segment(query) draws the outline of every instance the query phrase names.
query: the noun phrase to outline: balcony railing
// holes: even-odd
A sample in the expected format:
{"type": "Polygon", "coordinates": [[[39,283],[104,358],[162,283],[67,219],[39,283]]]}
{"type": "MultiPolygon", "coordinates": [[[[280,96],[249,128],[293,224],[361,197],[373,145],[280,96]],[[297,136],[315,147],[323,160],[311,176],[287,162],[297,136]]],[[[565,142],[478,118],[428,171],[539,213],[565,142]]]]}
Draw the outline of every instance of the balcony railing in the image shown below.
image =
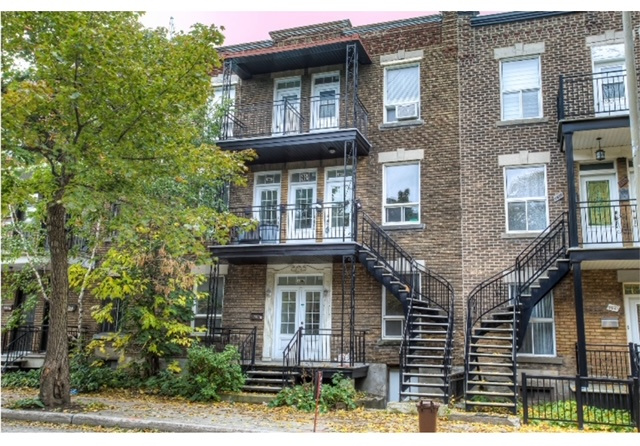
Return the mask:
{"type": "Polygon", "coordinates": [[[618,200],[614,201],[578,202],[577,210],[578,214],[578,225],[581,237],[580,238],[581,245],[586,247],[596,245],[621,246],[637,246],[640,241],[640,234],[638,222],[637,200],[618,200]]]}
{"type": "Polygon", "coordinates": [[[627,76],[625,70],[598,73],[582,74],[567,76],[560,76],[559,89],[557,99],[557,110],[559,120],[566,119],[587,118],[611,116],[629,113],[629,104],[627,87],[627,76]]]}
{"type": "Polygon", "coordinates": [[[254,327],[250,329],[246,328],[221,327],[211,329],[202,339],[205,345],[217,351],[222,351],[228,345],[235,346],[238,350],[243,367],[250,366],[255,364],[256,350],[256,336],[257,328],[254,327]]]}
{"type": "MultiPolygon", "coordinates": [[[[587,355],[587,368],[588,376],[597,377],[624,379],[631,377],[640,377],[637,366],[638,354],[640,348],[639,344],[630,343],[628,344],[587,344],[585,347],[587,355]]],[[[576,365],[579,374],[579,363],[578,346],[576,343],[576,365]]]]}
{"type": "Polygon", "coordinates": [[[368,112],[360,100],[356,96],[355,101],[342,96],[316,96],[297,99],[287,99],[266,103],[244,104],[234,106],[223,116],[221,140],[237,139],[254,137],[275,136],[284,136],[352,128],[357,128],[366,138],[368,123],[368,112]]]}
{"type": "Polygon", "coordinates": [[[232,231],[231,244],[275,244],[289,242],[315,242],[330,241],[334,242],[347,241],[352,241],[353,218],[350,204],[346,202],[323,203],[319,202],[310,204],[262,206],[231,209],[231,212],[241,217],[252,220],[245,228],[239,227],[232,231]]]}

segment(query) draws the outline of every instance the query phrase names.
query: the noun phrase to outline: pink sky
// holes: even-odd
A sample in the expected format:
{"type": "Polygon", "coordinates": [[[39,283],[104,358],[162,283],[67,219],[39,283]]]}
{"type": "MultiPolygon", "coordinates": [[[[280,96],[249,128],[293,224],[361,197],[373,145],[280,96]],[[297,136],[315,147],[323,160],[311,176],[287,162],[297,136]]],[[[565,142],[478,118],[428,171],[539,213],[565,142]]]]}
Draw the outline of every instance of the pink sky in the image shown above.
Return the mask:
{"type": "Polygon", "coordinates": [[[193,11],[148,11],[142,19],[145,26],[154,27],[160,26],[169,27],[170,16],[174,18],[174,27],[179,30],[188,31],[190,26],[194,23],[213,24],[217,26],[224,26],[225,45],[249,42],[269,39],[269,31],[284,29],[337,20],[349,19],[353,26],[396,20],[413,17],[433,15],[439,13],[436,11],[402,12],[376,11],[357,11],[353,12],[345,11],[328,12],[324,11],[314,12],[254,11],[231,12],[225,11],[218,12],[206,11],[201,12],[193,11]]]}

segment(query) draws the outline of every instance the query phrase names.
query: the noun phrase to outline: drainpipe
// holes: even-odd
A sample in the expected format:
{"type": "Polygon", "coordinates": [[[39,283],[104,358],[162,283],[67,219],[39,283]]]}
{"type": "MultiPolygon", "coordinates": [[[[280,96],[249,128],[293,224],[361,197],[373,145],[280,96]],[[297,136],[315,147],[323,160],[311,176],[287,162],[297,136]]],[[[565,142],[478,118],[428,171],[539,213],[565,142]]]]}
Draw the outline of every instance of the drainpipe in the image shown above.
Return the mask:
{"type": "Polygon", "coordinates": [[[633,165],[635,171],[634,182],[631,186],[635,188],[636,206],[640,197],[640,148],[640,120],[639,115],[637,77],[634,53],[634,39],[631,12],[627,11],[622,12],[624,39],[625,43],[625,52],[626,70],[628,78],[629,100],[629,111],[633,165]]]}

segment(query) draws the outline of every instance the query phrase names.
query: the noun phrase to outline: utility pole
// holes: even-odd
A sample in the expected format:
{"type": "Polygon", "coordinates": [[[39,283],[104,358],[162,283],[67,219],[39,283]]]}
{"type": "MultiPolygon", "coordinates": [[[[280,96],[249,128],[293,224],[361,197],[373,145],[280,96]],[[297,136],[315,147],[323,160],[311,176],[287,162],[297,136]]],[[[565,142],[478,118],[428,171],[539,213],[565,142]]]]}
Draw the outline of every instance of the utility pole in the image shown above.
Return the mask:
{"type": "Polygon", "coordinates": [[[640,124],[638,98],[637,76],[635,64],[634,49],[634,31],[631,18],[631,12],[627,11],[622,12],[625,49],[625,55],[626,71],[628,78],[627,84],[629,93],[629,111],[631,138],[632,156],[635,174],[634,177],[634,184],[630,185],[635,189],[636,205],[637,207],[640,200],[640,136],[640,124]]]}

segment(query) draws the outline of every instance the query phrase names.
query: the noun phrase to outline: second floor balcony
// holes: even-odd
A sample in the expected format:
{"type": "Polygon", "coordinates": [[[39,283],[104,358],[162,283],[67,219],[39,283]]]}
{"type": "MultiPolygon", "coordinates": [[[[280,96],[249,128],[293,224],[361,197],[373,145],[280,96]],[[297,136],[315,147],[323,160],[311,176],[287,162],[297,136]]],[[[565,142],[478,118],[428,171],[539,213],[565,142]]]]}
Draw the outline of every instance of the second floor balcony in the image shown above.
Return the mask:
{"type": "Polygon", "coordinates": [[[558,120],[569,120],[593,118],[600,118],[612,116],[629,115],[629,100],[627,84],[628,78],[625,69],[620,70],[560,76],[557,104],[558,120]]]}
{"type": "Polygon", "coordinates": [[[348,141],[355,144],[358,156],[368,155],[371,146],[367,139],[368,119],[368,112],[358,97],[349,98],[334,93],[323,95],[299,98],[295,97],[262,103],[241,104],[229,108],[221,119],[221,135],[218,145],[224,149],[231,150],[254,149],[258,155],[257,163],[282,162],[336,158],[342,158],[344,153],[344,142],[348,141]]]}
{"type": "Polygon", "coordinates": [[[579,242],[579,246],[583,248],[617,248],[640,247],[640,233],[636,200],[617,200],[613,201],[582,201],[577,203],[579,242]]]}

